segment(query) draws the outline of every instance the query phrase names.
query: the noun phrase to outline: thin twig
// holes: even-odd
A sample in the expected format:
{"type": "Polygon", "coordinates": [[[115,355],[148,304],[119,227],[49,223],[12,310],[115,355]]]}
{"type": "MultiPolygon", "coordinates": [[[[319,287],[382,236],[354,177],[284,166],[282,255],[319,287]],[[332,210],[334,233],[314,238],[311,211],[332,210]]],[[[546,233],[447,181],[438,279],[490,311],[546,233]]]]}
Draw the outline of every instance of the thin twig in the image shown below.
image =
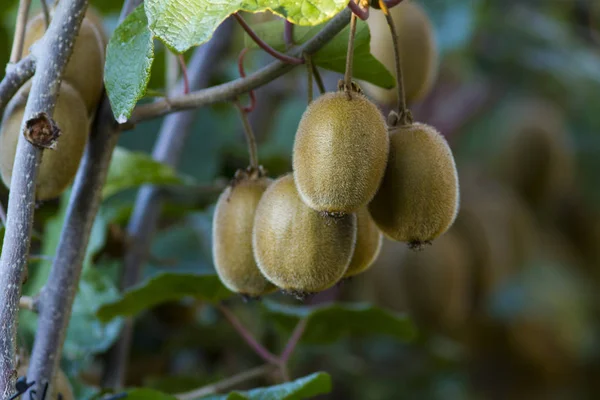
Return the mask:
{"type": "Polygon", "coordinates": [[[5,227],[6,225],[6,214],[3,206],[0,202],[0,222],[2,225],[2,227],[5,227]]]}
{"type": "Polygon", "coordinates": [[[242,121],[248,149],[250,166],[253,171],[258,171],[259,164],[258,159],[258,152],[257,145],[254,133],[251,125],[248,118],[248,112],[246,112],[243,106],[242,106],[237,99],[234,103],[239,112],[242,121]]]}
{"type": "Polygon", "coordinates": [[[369,15],[369,8],[364,9],[357,3],[353,0],[349,0],[348,6],[357,17],[364,21],[368,19],[369,15]]]}
{"type": "Polygon", "coordinates": [[[279,358],[282,364],[287,364],[297,345],[305,330],[307,322],[307,318],[303,318],[305,319],[300,320],[296,326],[285,347],[279,358]]]}
{"type": "MultiPolygon", "coordinates": [[[[129,244],[125,258],[124,272],[121,284],[123,290],[139,282],[143,266],[148,259],[150,246],[156,230],[163,203],[163,194],[165,190],[154,186],[143,186],[138,193],[127,230],[129,244]]],[[[153,158],[174,168],[178,165],[193,123],[197,114],[192,110],[168,115],[163,121],[158,138],[153,149],[153,158]]],[[[222,56],[228,49],[234,21],[224,21],[208,43],[196,49],[189,62],[188,69],[191,89],[197,89],[206,87],[222,56]]],[[[117,390],[123,387],[133,328],[133,321],[128,319],[117,343],[110,351],[103,378],[103,386],[117,390]]],[[[181,82],[171,89],[171,93],[181,93],[185,85],[181,82]]],[[[226,183],[215,186],[212,192],[216,195],[221,192],[226,183]]],[[[186,195],[193,194],[193,189],[184,191],[186,195]]],[[[204,188],[203,192],[209,191],[204,188]]]]}
{"type": "Polygon", "coordinates": [[[205,396],[229,391],[238,385],[242,383],[265,375],[274,370],[277,367],[269,363],[243,372],[238,374],[192,391],[175,395],[178,400],[189,400],[198,399],[205,396]]]}
{"type": "Polygon", "coordinates": [[[44,18],[45,25],[46,29],[49,27],[50,21],[50,14],[48,5],[46,0],[40,0],[41,5],[44,18]]]}
{"type": "MultiPolygon", "coordinates": [[[[36,183],[42,150],[27,140],[24,135],[19,135],[12,175],[7,214],[7,223],[2,252],[0,256],[0,325],[0,398],[8,398],[14,388],[15,378],[14,372],[15,362],[18,305],[21,294],[21,285],[29,251],[35,205],[35,197],[36,183]]],[[[32,52],[37,61],[37,72],[34,76],[21,127],[22,133],[26,122],[43,112],[51,118],[55,108],[61,77],[72,51],[75,37],[81,24],[87,5],[87,0],[62,0],[56,10],[56,16],[43,38],[42,45],[32,47],[32,52]]],[[[36,368],[30,368],[28,374],[32,376],[37,374],[36,368]]],[[[43,382],[39,378],[35,382],[43,382]]]]}
{"type": "Polygon", "coordinates": [[[344,89],[347,94],[349,99],[351,98],[352,80],[352,73],[354,50],[354,45],[356,29],[357,18],[356,14],[352,13],[350,24],[350,31],[349,35],[347,53],[345,70],[344,79],[344,89]]]}
{"type": "Polygon", "coordinates": [[[314,87],[313,78],[313,72],[314,70],[311,58],[311,56],[305,54],[305,59],[307,66],[307,95],[308,97],[307,104],[311,103],[313,99],[313,85],[314,87]]]}
{"type": "Polygon", "coordinates": [[[10,63],[15,63],[19,61],[22,57],[25,35],[25,31],[31,3],[31,0],[20,0],[19,7],[16,20],[15,29],[15,34],[12,47],[10,58],[10,63]]]}
{"type": "MultiPolygon", "coordinates": [[[[379,0],[380,7],[386,18],[392,38],[393,50],[395,61],[395,65],[397,82],[396,87],[397,89],[398,105],[397,109],[398,117],[397,123],[401,125],[406,125],[412,123],[412,117],[409,110],[407,108],[405,93],[402,70],[401,58],[397,32],[392,16],[391,16],[384,0],[379,0]]],[[[396,122],[394,118],[389,122],[396,122]]]]}
{"type": "Polygon", "coordinates": [[[255,352],[258,355],[265,361],[271,363],[275,365],[280,365],[280,361],[278,357],[273,354],[258,342],[239,320],[237,318],[225,305],[221,304],[217,307],[224,315],[229,322],[234,328],[246,342],[255,352]]]}
{"type": "MultiPolygon", "coordinates": [[[[37,382],[29,391],[36,390],[41,393],[40,386],[51,379],[60,361],[65,337],[75,295],[78,287],[84,258],[89,240],[92,227],[100,204],[102,189],[107,175],[112,153],[119,137],[120,129],[114,118],[108,97],[103,95],[92,129],[90,137],[74,183],[70,200],[66,212],[65,221],[48,280],[40,295],[41,308],[38,323],[39,329],[36,334],[27,380],[37,382]]],[[[47,34],[51,32],[54,25],[66,21],[71,22],[83,16],[87,2],[82,0],[61,0],[58,5],[47,34]],[[81,5],[76,9],[74,5],[81,5]],[[68,12],[61,12],[66,8],[68,12]]],[[[119,21],[123,20],[132,10],[140,4],[142,0],[126,0],[121,13],[119,21]]],[[[66,43],[73,43],[72,39],[66,43]]]]}
{"type": "MultiPolygon", "coordinates": [[[[230,82],[194,92],[187,95],[165,99],[136,107],[130,119],[126,124],[133,124],[165,115],[172,112],[201,107],[207,105],[231,100],[240,95],[265,84],[290,71],[294,66],[277,60],[247,77],[230,82]]],[[[346,8],[338,14],[317,34],[303,45],[294,49],[293,54],[300,57],[303,53],[314,54],[330,41],[349,23],[352,12],[346,8]]]]}
{"type": "Polygon", "coordinates": [[[183,93],[187,95],[190,91],[190,87],[187,68],[185,61],[185,60],[182,54],[181,53],[178,57],[178,59],[179,65],[182,73],[183,85],[183,93]]]}
{"type": "Polygon", "coordinates": [[[285,21],[284,19],[284,40],[288,49],[294,46],[294,37],[293,39],[294,26],[291,22],[286,19],[285,21]]]}
{"type": "Polygon", "coordinates": [[[327,92],[321,75],[316,65],[313,63],[312,67],[313,73],[313,77],[314,77],[318,87],[321,95],[322,95],[327,92]]]}
{"type": "MultiPolygon", "coordinates": [[[[244,66],[244,59],[247,52],[249,48],[243,48],[238,57],[238,71],[241,77],[244,78],[246,77],[244,66]]],[[[256,95],[254,90],[249,90],[248,94],[250,98],[250,105],[244,106],[243,110],[248,113],[253,111],[255,109],[257,102],[256,95]]]]}
{"type": "Polygon", "coordinates": [[[296,65],[303,64],[304,60],[303,59],[287,55],[278,51],[274,49],[265,42],[256,34],[239,13],[234,13],[233,15],[241,26],[257,45],[262,49],[272,56],[281,61],[289,64],[296,65]]]}
{"type": "Polygon", "coordinates": [[[30,79],[35,74],[36,62],[34,56],[30,54],[16,63],[8,65],[6,75],[0,83],[0,115],[2,115],[7,104],[26,81],[30,79]]]}

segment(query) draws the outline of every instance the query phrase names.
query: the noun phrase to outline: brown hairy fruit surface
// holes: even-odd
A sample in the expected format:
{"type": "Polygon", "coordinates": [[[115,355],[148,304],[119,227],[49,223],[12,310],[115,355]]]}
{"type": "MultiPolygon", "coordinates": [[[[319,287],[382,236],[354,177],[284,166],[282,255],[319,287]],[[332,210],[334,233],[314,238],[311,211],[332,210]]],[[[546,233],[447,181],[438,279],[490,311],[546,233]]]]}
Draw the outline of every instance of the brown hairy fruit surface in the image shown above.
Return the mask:
{"type": "Polygon", "coordinates": [[[221,194],[217,202],[213,219],[213,259],[217,273],[224,285],[232,291],[251,297],[257,297],[268,294],[276,290],[276,287],[266,280],[259,270],[254,258],[252,247],[252,231],[254,223],[255,212],[260,199],[271,182],[269,178],[255,178],[245,177],[229,186],[221,194]]]}
{"type": "MultiPolygon", "coordinates": [[[[100,18],[89,8],[83,21],[79,33],[75,41],[74,48],[63,75],[63,82],[68,82],[79,92],[90,115],[94,113],[103,90],[103,75],[107,37],[102,27],[100,18]]],[[[24,39],[23,56],[28,55],[33,44],[43,37],[46,28],[43,14],[38,14],[28,22],[24,39]]]]}
{"type": "Polygon", "coordinates": [[[459,189],[457,173],[452,153],[446,141],[433,127],[420,123],[415,123],[410,125],[395,127],[390,133],[390,150],[388,163],[380,188],[369,206],[370,213],[380,230],[391,239],[408,243],[415,246],[429,242],[445,232],[452,224],[457,214],[459,203],[459,189]]]}
{"type": "Polygon", "coordinates": [[[307,205],[315,210],[330,213],[350,213],[355,212],[370,201],[375,194],[383,176],[388,155],[389,143],[385,120],[377,107],[361,94],[352,93],[350,101],[344,92],[326,93],[310,104],[302,117],[297,130],[293,151],[293,168],[296,185],[302,199],[307,205]]]}
{"type": "MultiPolygon", "coordinates": [[[[55,375],[52,386],[52,394],[46,397],[49,400],[58,400],[60,395],[62,400],[75,400],[75,396],[71,385],[65,373],[59,368],[55,375]]],[[[17,376],[22,377],[27,375],[29,365],[29,361],[27,357],[19,356],[17,363],[17,376]]]]}
{"type": "Polygon", "coordinates": [[[260,201],[256,213],[253,234],[253,246],[255,258],[260,269],[266,278],[284,291],[303,294],[319,292],[335,285],[343,276],[347,269],[353,254],[356,238],[356,217],[353,213],[337,218],[330,217],[312,209],[305,205],[298,194],[292,173],[275,180],[266,191],[260,201]]]}
{"type": "MultiPolygon", "coordinates": [[[[89,123],[87,111],[79,93],[64,81],[61,86],[53,117],[61,132],[54,149],[47,149],[43,151],[37,180],[36,195],[36,200],[41,201],[58,197],[72,182],[76,173],[87,142],[89,131],[89,123]]],[[[9,103],[5,111],[0,130],[0,174],[5,185],[9,188],[11,179],[14,160],[28,93],[31,86],[30,80],[15,96],[9,103]]]]}
{"type": "Polygon", "coordinates": [[[544,100],[534,99],[527,99],[513,104],[507,114],[507,123],[501,136],[506,139],[499,145],[500,150],[496,156],[494,168],[496,176],[512,187],[533,207],[542,212],[548,207],[553,207],[561,198],[572,190],[574,174],[574,153],[564,119],[562,111],[552,104],[544,100]]]}
{"type": "Polygon", "coordinates": [[[357,234],[355,247],[351,262],[344,276],[345,278],[353,276],[363,272],[370,268],[377,258],[380,252],[383,240],[383,236],[373,221],[366,206],[356,212],[357,224],[357,234]]]}
{"type": "Polygon", "coordinates": [[[421,252],[408,252],[401,266],[401,291],[404,295],[409,312],[418,324],[425,328],[439,333],[457,336],[464,328],[471,311],[471,305],[470,290],[472,277],[469,269],[470,255],[467,247],[462,238],[451,230],[421,252]]]}
{"type": "MultiPolygon", "coordinates": [[[[401,4],[389,10],[394,21],[398,37],[405,94],[407,103],[413,103],[423,98],[431,89],[437,76],[438,52],[432,25],[427,15],[420,5],[412,1],[404,0],[401,4]]],[[[370,48],[371,52],[394,76],[395,66],[395,59],[391,34],[384,13],[378,10],[371,10],[370,15],[367,21],[371,33],[370,48]]],[[[396,89],[385,89],[367,82],[361,82],[361,86],[365,92],[379,103],[387,105],[394,105],[397,101],[396,89]]]]}

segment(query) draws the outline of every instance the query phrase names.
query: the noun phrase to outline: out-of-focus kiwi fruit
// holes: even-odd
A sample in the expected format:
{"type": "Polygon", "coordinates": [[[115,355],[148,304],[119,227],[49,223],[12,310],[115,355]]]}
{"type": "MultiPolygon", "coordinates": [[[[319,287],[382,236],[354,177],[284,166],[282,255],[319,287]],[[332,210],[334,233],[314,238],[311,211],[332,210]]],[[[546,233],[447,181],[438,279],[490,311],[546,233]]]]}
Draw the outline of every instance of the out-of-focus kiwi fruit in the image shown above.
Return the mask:
{"type": "Polygon", "coordinates": [[[385,121],[379,109],[369,100],[359,93],[353,92],[350,100],[345,92],[340,91],[325,94],[312,102],[304,113],[298,127],[293,150],[293,169],[297,188],[303,201],[314,210],[335,214],[343,214],[355,212],[370,201],[376,193],[384,173],[388,156],[389,142],[385,121]]]}
{"type": "Polygon", "coordinates": [[[260,269],[266,278],[283,290],[300,296],[321,291],[333,286],[342,278],[350,263],[355,248],[357,225],[355,214],[349,214],[339,217],[329,217],[324,213],[313,210],[303,203],[297,191],[293,175],[289,173],[272,183],[263,195],[257,207],[253,232],[253,246],[255,258],[260,269]]]}
{"type": "Polygon", "coordinates": [[[544,211],[549,207],[553,207],[564,195],[569,193],[572,189],[574,174],[574,153],[562,112],[553,104],[543,99],[527,99],[512,103],[506,114],[506,125],[502,131],[499,146],[499,150],[495,158],[493,167],[495,175],[504,182],[514,188],[537,212],[544,211]]]}
{"type": "Polygon", "coordinates": [[[433,127],[420,123],[394,127],[390,133],[390,150],[388,163],[380,188],[368,207],[373,219],[381,231],[391,239],[408,243],[416,247],[431,241],[446,231],[454,221],[459,207],[459,190],[458,177],[452,153],[446,141],[433,127]]]}
{"type": "Polygon", "coordinates": [[[350,277],[363,272],[372,266],[378,256],[382,246],[383,236],[373,221],[366,207],[362,207],[356,214],[357,222],[357,233],[355,249],[352,259],[344,277],[350,277]]]}
{"type": "MultiPolygon", "coordinates": [[[[89,7],[82,22],[80,30],[75,42],[72,53],[63,75],[63,82],[68,82],[80,93],[89,115],[93,114],[99,102],[103,89],[103,75],[107,37],[101,22],[101,18],[89,7]]],[[[43,14],[38,14],[27,23],[24,41],[24,56],[29,55],[31,46],[44,35],[46,28],[43,14]]]]}
{"type": "Polygon", "coordinates": [[[239,171],[231,185],[224,190],[217,201],[213,219],[213,258],[216,270],[222,282],[228,289],[249,297],[259,297],[275,291],[276,287],[267,280],[259,270],[253,255],[252,242],[252,233],[256,209],[260,199],[271,182],[268,177],[253,176],[243,171],[239,171]]]}
{"type": "MultiPolygon", "coordinates": [[[[422,99],[431,89],[437,76],[438,60],[438,50],[432,25],[427,15],[420,5],[413,1],[406,0],[389,10],[394,21],[398,36],[404,87],[406,100],[410,104],[422,99]]],[[[376,58],[393,74],[395,70],[395,59],[391,34],[383,12],[376,10],[371,10],[370,15],[367,21],[371,33],[370,48],[372,55],[376,58]]],[[[385,89],[367,82],[361,82],[361,86],[367,94],[380,104],[393,105],[397,102],[396,89],[385,89]]]]}
{"type": "MultiPolygon", "coordinates": [[[[41,201],[58,197],[71,183],[75,176],[88,139],[89,131],[89,121],[87,111],[80,95],[69,83],[62,82],[54,112],[53,119],[61,130],[61,134],[56,143],[56,149],[47,149],[43,151],[37,180],[36,195],[36,200],[41,201]]],[[[32,84],[30,80],[17,93],[9,103],[5,111],[0,131],[0,173],[5,186],[10,187],[13,166],[18,140],[21,133],[21,123],[24,115],[27,97],[32,84]]]]}
{"type": "MultiPolygon", "coordinates": [[[[75,400],[75,396],[71,385],[65,373],[60,368],[56,371],[52,386],[52,393],[46,398],[49,400],[58,400],[60,395],[62,400],[75,400]]],[[[29,359],[24,355],[19,355],[17,359],[17,375],[20,377],[27,375],[29,364],[29,359]]]]}
{"type": "Polygon", "coordinates": [[[429,247],[420,252],[408,252],[405,259],[401,261],[401,271],[400,292],[404,295],[408,310],[417,323],[426,329],[456,337],[465,328],[465,324],[470,315],[472,305],[470,295],[471,282],[472,276],[469,268],[470,258],[469,249],[462,237],[455,232],[450,231],[437,240],[429,247]]]}

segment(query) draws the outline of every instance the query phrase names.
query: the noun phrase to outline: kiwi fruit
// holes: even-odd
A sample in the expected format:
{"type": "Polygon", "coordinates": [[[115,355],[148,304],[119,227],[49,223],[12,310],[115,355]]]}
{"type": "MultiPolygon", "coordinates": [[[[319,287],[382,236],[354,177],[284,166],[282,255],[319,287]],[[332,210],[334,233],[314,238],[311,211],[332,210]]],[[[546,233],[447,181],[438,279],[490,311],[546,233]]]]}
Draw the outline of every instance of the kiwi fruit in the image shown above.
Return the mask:
{"type": "Polygon", "coordinates": [[[237,179],[222,192],[216,204],[213,220],[213,259],[217,273],[224,285],[232,291],[248,297],[259,297],[275,291],[276,287],[264,278],[259,270],[254,258],[252,246],[252,232],[256,209],[260,199],[272,180],[265,177],[251,176],[244,171],[239,171],[237,179]]]}
{"type": "Polygon", "coordinates": [[[342,90],[322,95],[310,104],[302,117],[297,130],[293,151],[293,167],[296,186],[303,201],[312,209],[336,215],[356,212],[373,198],[378,188],[384,173],[388,155],[389,142],[385,120],[377,107],[360,93],[352,92],[350,96],[342,90]]]}
{"type": "Polygon", "coordinates": [[[453,155],[446,141],[433,127],[420,123],[415,123],[394,127],[390,133],[390,147],[389,158],[384,177],[376,195],[369,205],[369,211],[379,229],[390,239],[409,243],[411,247],[418,247],[431,241],[446,231],[454,221],[459,207],[459,183],[453,155]]]}
{"type": "MultiPolygon", "coordinates": [[[[75,176],[88,139],[89,129],[89,121],[86,108],[80,95],[70,84],[64,81],[61,85],[53,117],[61,131],[61,135],[57,140],[55,149],[47,149],[43,151],[37,180],[36,199],[40,201],[51,199],[59,196],[71,183],[75,176]]],[[[13,166],[18,140],[21,133],[21,123],[24,115],[27,99],[31,85],[31,80],[17,92],[6,108],[0,129],[0,174],[6,186],[10,187],[13,166]]]]}
{"type": "MultiPolygon", "coordinates": [[[[88,9],[81,25],[79,33],[76,39],[72,53],[62,78],[78,91],[81,96],[89,114],[93,115],[98,105],[103,89],[103,75],[107,37],[102,25],[101,19],[92,9],[88,9]]],[[[38,14],[27,23],[24,41],[24,56],[29,55],[31,46],[44,35],[46,28],[43,14],[38,14]]]]}
{"type": "Polygon", "coordinates": [[[451,230],[422,252],[408,252],[401,265],[401,279],[400,283],[401,291],[404,295],[408,310],[411,315],[419,325],[434,332],[455,336],[464,328],[471,311],[471,305],[470,290],[472,277],[469,268],[470,256],[468,247],[461,236],[451,230]]]}
{"type": "Polygon", "coordinates": [[[357,225],[355,213],[337,217],[329,217],[324,213],[316,211],[304,204],[297,191],[293,174],[287,174],[273,182],[262,196],[256,211],[253,233],[253,248],[255,258],[260,270],[266,278],[284,291],[302,297],[308,294],[319,292],[335,285],[344,275],[350,263],[354,250],[356,239],[357,225]]]}
{"type": "MultiPolygon", "coordinates": [[[[65,400],[75,400],[75,396],[71,385],[65,373],[60,368],[56,371],[52,386],[52,394],[46,397],[49,400],[56,400],[60,399],[65,400]]],[[[21,354],[17,357],[17,376],[20,377],[26,376],[29,368],[29,358],[21,354]]]]}
{"type": "MultiPolygon", "coordinates": [[[[411,104],[421,99],[430,91],[437,76],[438,52],[432,25],[427,15],[420,5],[413,1],[405,0],[401,3],[389,10],[397,30],[403,78],[403,85],[407,103],[411,104]]],[[[373,56],[377,59],[391,72],[395,72],[395,59],[391,34],[384,13],[378,10],[371,10],[370,15],[367,21],[370,31],[370,50],[373,56]]],[[[384,105],[394,105],[397,101],[396,89],[385,89],[367,82],[360,82],[361,86],[367,95],[371,97],[377,102],[384,105]]]]}
{"type": "Polygon", "coordinates": [[[562,112],[553,104],[543,99],[523,99],[512,104],[506,112],[506,124],[499,137],[503,139],[498,146],[499,150],[494,159],[494,175],[503,182],[511,186],[539,213],[553,209],[563,196],[572,190],[575,171],[574,153],[562,112]]]}
{"type": "Polygon", "coordinates": [[[350,264],[344,276],[346,278],[356,275],[365,271],[373,265],[380,252],[383,240],[383,236],[373,221],[366,207],[362,207],[356,214],[357,224],[357,232],[355,248],[350,264]]]}

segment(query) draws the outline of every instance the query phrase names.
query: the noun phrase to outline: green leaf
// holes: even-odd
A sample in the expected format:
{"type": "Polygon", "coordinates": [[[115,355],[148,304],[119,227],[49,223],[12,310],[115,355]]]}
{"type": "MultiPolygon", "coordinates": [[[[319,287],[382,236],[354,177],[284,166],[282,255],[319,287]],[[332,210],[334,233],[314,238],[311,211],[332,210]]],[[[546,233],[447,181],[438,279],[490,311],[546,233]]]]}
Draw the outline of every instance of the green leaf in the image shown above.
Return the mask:
{"type": "Polygon", "coordinates": [[[199,45],[209,40],[216,29],[228,16],[238,11],[261,12],[270,10],[295,24],[304,25],[315,25],[320,24],[330,19],[346,7],[348,0],[313,0],[309,1],[287,0],[232,0],[228,1],[198,0],[193,1],[183,0],[145,0],[145,6],[150,28],[156,37],[160,38],[167,46],[180,53],[184,52],[191,47],[199,45]]]}
{"type": "Polygon", "coordinates": [[[295,400],[310,399],[316,396],[329,393],[332,388],[331,378],[328,373],[318,372],[283,384],[262,388],[257,388],[249,391],[241,392],[232,392],[226,395],[214,395],[202,398],[202,400],[295,400]]]}
{"type": "Polygon", "coordinates": [[[135,389],[131,389],[126,391],[127,395],[124,399],[131,400],[177,400],[177,398],[171,395],[160,392],[155,390],[144,388],[139,388],[135,389]]]}
{"type": "MultiPolygon", "coordinates": [[[[356,31],[353,70],[353,78],[363,80],[388,89],[395,87],[395,79],[391,72],[370,53],[370,32],[367,24],[359,20],[356,31]]],[[[345,73],[349,27],[346,27],[319,51],[312,56],[313,63],[321,67],[336,72],[345,73]]],[[[283,31],[285,27],[278,21],[271,21],[253,26],[253,30],[274,49],[284,52],[286,48],[283,31]]],[[[323,26],[306,27],[297,25],[294,29],[294,42],[299,45],[309,40],[321,30],[323,26]]],[[[249,48],[258,48],[257,44],[246,34],[245,45],[249,48]]]]}
{"type": "Polygon", "coordinates": [[[301,343],[312,344],[325,344],[334,342],[345,336],[387,335],[402,341],[410,341],[415,337],[416,333],[414,326],[408,317],[396,314],[368,304],[335,304],[315,307],[282,305],[271,301],[263,301],[267,313],[271,316],[279,327],[288,332],[292,331],[300,319],[307,318],[306,327],[301,339],[301,343]]]}
{"type": "Polygon", "coordinates": [[[104,78],[106,89],[116,120],[120,123],[125,122],[129,117],[138,100],[144,96],[149,81],[151,68],[154,56],[153,36],[149,29],[143,4],[134,10],[116,29],[108,44],[107,48],[104,78]]]}
{"type": "Polygon", "coordinates": [[[126,189],[139,186],[146,184],[161,185],[174,185],[191,184],[193,179],[189,177],[179,175],[176,170],[155,160],[147,154],[142,152],[133,152],[117,146],[114,151],[106,183],[103,189],[103,197],[106,198],[126,189]]]}
{"type": "Polygon", "coordinates": [[[177,300],[190,296],[208,302],[217,302],[231,296],[232,292],[225,288],[216,274],[187,274],[163,273],[125,292],[121,298],[100,308],[97,313],[98,318],[103,321],[109,321],[118,316],[133,316],[140,312],[163,302],[177,300]]]}

